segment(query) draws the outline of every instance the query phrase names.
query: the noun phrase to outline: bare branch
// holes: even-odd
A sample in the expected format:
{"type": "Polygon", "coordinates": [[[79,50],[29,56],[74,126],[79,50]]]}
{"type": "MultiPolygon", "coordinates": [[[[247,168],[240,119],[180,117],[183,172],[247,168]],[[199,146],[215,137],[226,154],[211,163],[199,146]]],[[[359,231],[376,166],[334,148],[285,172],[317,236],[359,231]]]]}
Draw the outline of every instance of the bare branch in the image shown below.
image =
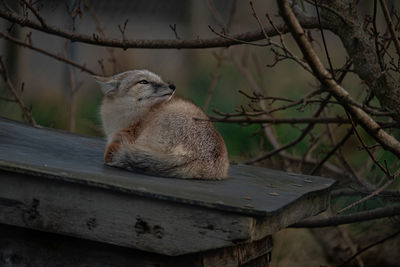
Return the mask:
{"type": "Polygon", "coordinates": [[[25,117],[28,121],[28,122],[34,126],[38,126],[30,111],[25,105],[22,99],[17,92],[16,88],[15,88],[10,79],[2,59],[0,56],[0,68],[1,66],[0,72],[2,76],[10,91],[14,97],[21,109],[25,117]]]}
{"type": "MultiPolygon", "coordinates": [[[[84,2],[84,6],[88,9],[91,17],[96,25],[97,31],[99,32],[100,36],[104,38],[106,36],[100,20],[95,12],[90,0],[85,0],[84,2]]],[[[109,57],[108,61],[110,61],[113,67],[113,71],[112,72],[113,74],[117,72],[117,63],[116,56],[114,50],[115,49],[111,47],[107,47],[105,48],[109,55],[109,57]]],[[[107,74],[106,73],[104,65],[101,59],[98,60],[98,61],[102,71],[103,75],[107,74]]]]}
{"type": "MultiPolygon", "coordinates": [[[[206,98],[204,102],[203,109],[205,111],[207,110],[213,93],[214,93],[215,88],[216,88],[222,66],[222,63],[224,59],[227,48],[220,48],[218,53],[215,53],[214,55],[217,61],[215,70],[214,71],[211,78],[211,82],[209,88],[207,92],[206,98]]],[[[213,15],[214,18],[218,21],[222,28],[223,26],[223,22],[220,14],[216,9],[214,5],[208,0],[205,0],[206,3],[210,11],[213,15]]],[[[230,33],[230,30],[236,10],[237,0],[232,1],[232,5],[228,20],[228,22],[226,28],[226,32],[230,33]]]]}
{"type": "Polygon", "coordinates": [[[381,169],[383,173],[389,177],[389,178],[394,179],[394,178],[390,173],[386,167],[385,167],[378,161],[370,150],[368,146],[367,146],[359,133],[355,124],[351,117],[351,116],[348,115],[349,118],[352,124],[352,126],[356,134],[356,135],[360,142],[362,146],[367,152],[370,157],[377,166],[381,169]]]}
{"type": "Polygon", "coordinates": [[[46,50],[36,47],[31,44],[20,41],[17,39],[7,34],[0,32],[0,38],[3,38],[11,42],[16,44],[30,49],[60,61],[77,68],[92,75],[98,75],[93,71],[89,69],[83,65],[81,65],[64,57],[51,53],[46,50]]]}
{"type": "Polygon", "coordinates": [[[322,117],[300,118],[275,118],[273,117],[263,118],[220,118],[209,116],[210,120],[214,122],[231,123],[260,123],[283,124],[306,124],[310,123],[317,124],[326,124],[330,123],[337,124],[350,124],[350,120],[339,117],[322,117]]]}
{"type": "Polygon", "coordinates": [[[400,205],[393,205],[388,207],[378,208],[371,210],[358,212],[347,215],[339,215],[331,217],[325,218],[313,218],[307,219],[292,225],[289,227],[300,228],[314,228],[335,226],[343,224],[347,224],[360,222],[364,221],[380,219],[381,218],[399,216],[400,214],[400,205]]]}
{"type": "MultiPolygon", "coordinates": [[[[359,19],[360,15],[357,8],[347,5],[345,1],[320,0],[318,3],[321,8],[321,18],[325,29],[329,29],[340,38],[349,56],[351,56],[354,63],[354,70],[373,93],[379,101],[381,106],[387,110],[395,113],[394,118],[400,121],[400,87],[395,77],[389,71],[381,57],[382,53],[377,49],[377,43],[371,42],[372,38],[378,38],[378,35],[368,33],[359,19]]],[[[374,20],[376,16],[376,8],[374,8],[374,20]]],[[[377,33],[375,28],[374,32],[377,33]]]]}
{"type": "MultiPolygon", "coordinates": [[[[202,48],[225,47],[242,44],[238,40],[248,42],[252,42],[261,40],[265,38],[263,32],[259,30],[255,31],[236,34],[231,36],[233,40],[229,40],[225,38],[193,39],[195,40],[126,40],[123,42],[117,39],[112,39],[95,35],[88,35],[75,33],[67,30],[63,30],[54,26],[47,25],[46,29],[42,25],[8,10],[0,10],[0,17],[12,22],[16,23],[23,27],[27,27],[68,39],[74,42],[79,42],[101,46],[116,47],[125,49],[132,48],[143,48],[166,49],[189,49],[202,48]]],[[[316,20],[312,19],[302,21],[305,28],[314,28],[318,25],[316,20]]],[[[278,35],[277,31],[272,27],[265,27],[265,31],[270,37],[278,35]]],[[[280,32],[285,33],[287,32],[287,28],[285,25],[276,26],[280,32]]]]}
{"type": "Polygon", "coordinates": [[[208,9],[212,15],[213,17],[221,28],[224,28],[225,26],[224,20],[223,20],[221,15],[218,11],[213,3],[209,0],[204,0],[205,3],[208,9]]]}
{"type": "Polygon", "coordinates": [[[350,137],[353,133],[353,129],[350,129],[340,142],[336,144],[334,148],[330,150],[322,160],[314,167],[310,173],[312,175],[314,175],[320,168],[330,157],[334,155],[339,148],[345,144],[345,143],[350,137]]]}
{"type": "Polygon", "coordinates": [[[271,43],[256,43],[248,41],[237,39],[234,37],[229,36],[223,33],[221,33],[217,32],[214,28],[209,25],[208,24],[209,29],[215,34],[221,37],[222,38],[235,42],[242,44],[257,46],[263,47],[271,45],[269,44],[271,43]]]}
{"type": "Polygon", "coordinates": [[[320,31],[324,47],[325,53],[327,58],[331,73],[332,77],[335,78],[335,75],[332,62],[329,54],[326,42],[321,21],[319,10],[317,2],[317,0],[313,0],[315,1],[315,6],[318,20],[319,26],[320,31]]]}
{"type": "MultiPolygon", "coordinates": [[[[306,137],[309,132],[314,128],[315,124],[316,123],[309,123],[307,127],[306,128],[302,130],[301,134],[294,140],[285,145],[281,146],[280,148],[276,148],[276,149],[262,156],[248,162],[246,163],[253,163],[261,161],[266,159],[284,150],[297,144],[298,143],[306,137]]],[[[318,109],[315,113],[313,117],[317,119],[324,109],[331,96],[329,94],[324,100],[326,101],[322,103],[321,104],[318,109]]]]}
{"type": "MultiPolygon", "coordinates": [[[[252,1],[250,1],[250,6],[252,10],[252,14],[253,16],[256,20],[259,26],[259,27],[263,33],[265,38],[268,42],[270,42],[270,38],[266,32],[265,31],[264,27],[262,25],[261,21],[257,15],[252,1]]],[[[273,23],[271,23],[271,27],[272,26],[274,27],[273,23]]]]}
{"type": "MultiPolygon", "coordinates": [[[[364,195],[368,195],[374,192],[370,190],[366,191],[361,189],[356,189],[346,188],[344,189],[338,189],[331,192],[331,196],[334,197],[349,196],[364,195]]],[[[396,198],[400,198],[400,191],[398,190],[384,190],[374,196],[375,197],[379,197],[396,198]]]]}
{"type": "MultiPolygon", "coordinates": [[[[362,179],[361,179],[360,175],[358,175],[346,158],[344,155],[342,148],[343,147],[339,147],[336,154],[337,154],[337,157],[342,164],[352,175],[355,179],[355,181],[361,185],[362,186],[369,189],[373,187],[370,183],[362,179]]],[[[335,134],[334,136],[333,131],[331,125],[328,124],[327,127],[328,131],[328,135],[331,140],[332,144],[336,143],[335,138],[335,134]]]]}
{"type": "Polygon", "coordinates": [[[399,234],[400,234],[400,231],[397,231],[389,235],[384,238],[377,241],[367,246],[362,249],[361,249],[356,253],[342,263],[339,267],[345,266],[349,263],[355,258],[362,253],[371,248],[379,244],[383,243],[392,238],[393,238],[399,234]]]}
{"type": "Polygon", "coordinates": [[[128,20],[127,18],[124,22],[123,26],[119,25],[118,24],[118,28],[122,36],[122,42],[124,43],[126,42],[126,38],[125,34],[126,28],[128,21],[128,20]]]}
{"type": "Polygon", "coordinates": [[[29,9],[39,21],[41,25],[43,28],[47,28],[47,25],[44,19],[40,14],[38,10],[31,4],[27,1],[26,0],[22,0],[22,1],[29,9]]]}
{"type": "Polygon", "coordinates": [[[341,213],[350,209],[361,204],[374,197],[378,195],[385,189],[390,185],[392,184],[394,180],[388,180],[384,185],[368,195],[357,201],[338,211],[338,213],[341,213]]]}
{"type": "Polygon", "coordinates": [[[284,19],[290,28],[293,36],[300,48],[303,54],[313,71],[315,75],[324,87],[328,91],[335,97],[352,116],[356,122],[360,123],[365,130],[378,142],[386,149],[390,151],[398,157],[400,158],[400,143],[392,136],[386,132],[363,110],[350,104],[355,101],[353,99],[346,90],[334,81],[330,74],[325,68],[320,61],[314,50],[308,41],[302,28],[292,10],[287,0],[278,1],[278,3],[280,10],[284,19]]]}
{"type": "Polygon", "coordinates": [[[390,33],[392,37],[392,41],[393,41],[398,55],[400,58],[400,45],[399,40],[397,36],[396,31],[393,24],[388,8],[385,0],[380,0],[380,2],[386,22],[387,22],[390,33]]]}

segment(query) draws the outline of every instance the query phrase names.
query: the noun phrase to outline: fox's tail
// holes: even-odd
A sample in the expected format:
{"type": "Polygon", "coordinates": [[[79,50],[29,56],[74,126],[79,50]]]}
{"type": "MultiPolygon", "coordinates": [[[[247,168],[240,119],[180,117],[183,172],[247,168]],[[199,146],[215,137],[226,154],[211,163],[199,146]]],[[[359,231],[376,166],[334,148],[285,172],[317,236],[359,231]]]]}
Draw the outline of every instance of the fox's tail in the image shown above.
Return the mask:
{"type": "Polygon", "coordinates": [[[192,177],[199,174],[193,169],[195,164],[194,161],[196,160],[186,156],[173,154],[163,154],[143,148],[129,146],[129,148],[121,148],[114,153],[112,161],[106,163],[109,165],[122,168],[133,171],[159,176],[186,178],[207,178],[205,177],[192,177]]]}

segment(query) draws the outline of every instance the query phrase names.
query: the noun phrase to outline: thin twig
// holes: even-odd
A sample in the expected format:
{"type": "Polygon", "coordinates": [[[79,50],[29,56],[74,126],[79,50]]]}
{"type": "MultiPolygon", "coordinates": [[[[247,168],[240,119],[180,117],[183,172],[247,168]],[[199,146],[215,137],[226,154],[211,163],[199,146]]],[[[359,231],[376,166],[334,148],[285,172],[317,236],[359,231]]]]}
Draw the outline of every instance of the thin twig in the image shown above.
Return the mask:
{"type": "Polygon", "coordinates": [[[390,185],[392,184],[394,180],[389,180],[382,186],[373,192],[359,200],[349,205],[342,209],[337,212],[339,214],[348,210],[363,203],[372,198],[378,195],[383,191],[390,185]]]}
{"type": "Polygon", "coordinates": [[[345,266],[349,263],[355,258],[362,253],[375,246],[379,244],[383,243],[388,240],[392,238],[393,238],[399,234],[400,234],[400,231],[397,231],[393,233],[384,238],[377,241],[361,249],[356,253],[342,263],[339,267],[345,266]]]}
{"type": "MultiPolygon", "coordinates": [[[[345,188],[343,189],[338,189],[331,192],[331,197],[351,196],[362,195],[368,195],[374,192],[370,190],[358,189],[349,188],[345,188]]],[[[400,198],[400,191],[398,190],[383,190],[378,194],[373,197],[399,198],[400,198]]]]}
{"type": "MultiPolygon", "coordinates": [[[[346,169],[351,173],[354,178],[354,180],[362,186],[366,188],[371,188],[372,186],[367,182],[362,180],[359,175],[358,175],[350,164],[346,159],[343,153],[342,148],[343,147],[339,147],[336,154],[339,160],[346,169]]],[[[328,134],[329,138],[330,137],[332,144],[336,143],[334,133],[333,135],[333,130],[331,129],[331,125],[327,124],[328,134]]]]}
{"type": "Polygon", "coordinates": [[[175,36],[176,39],[179,40],[181,39],[178,34],[177,32],[177,28],[176,24],[170,24],[169,27],[173,32],[175,36]]]}
{"type": "Polygon", "coordinates": [[[356,223],[371,220],[382,219],[380,218],[399,216],[400,214],[400,205],[393,205],[381,208],[380,208],[343,215],[338,215],[326,218],[310,218],[294,224],[289,227],[298,228],[315,228],[335,226],[343,224],[356,223]]]}
{"type": "MultiPolygon", "coordinates": [[[[295,145],[305,138],[304,137],[314,128],[315,124],[315,123],[310,122],[308,125],[295,140],[292,141],[287,144],[280,147],[264,155],[249,161],[245,163],[249,164],[252,164],[266,159],[286,149],[295,145]]],[[[322,112],[326,106],[331,96],[332,95],[328,95],[324,100],[327,101],[322,103],[321,104],[318,109],[313,116],[316,120],[322,112]]]]}
{"type": "Polygon", "coordinates": [[[123,24],[123,26],[122,26],[119,24],[118,23],[118,28],[122,36],[122,42],[124,43],[126,42],[126,38],[125,34],[126,28],[128,21],[128,19],[126,19],[123,24]]]}
{"type": "MultiPolygon", "coordinates": [[[[252,73],[249,70],[243,63],[242,61],[238,60],[238,59],[235,54],[231,53],[231,58],[233,62],[236,66],[240,72],[250,85],[255,95],[260,95],[262,94],[264,89],[259,87],[259,85],[254,78],[252,73]]],[[[277,139],[272,129],[266,125],[262,125],[264,135],[274,148],[280,147],[280,144],[277,139]]],[[[266,112],[266,107],[264,102],[260,102],[259,104],[262,111],[262,112],[266,112]]],[[[267,119],[272,117],[266,114],[262,114],[260,119],[267,119]]]]}
{"type": "Polygon", "coordinates": [[[334,146],[334,148],[329,151],[325,156],[310,172],[311,175],[314,175],[327,160],[336,153],[337,150],[345,144],[345,143],[353,133],[353,129],[351,128],[347,133],[341,140],[341,141],[334,146]]]}
{"type": "MultiPolygon", "coordinates": [[[[206,98],[203,106],[203,110],[205,111],[207,110],[218,81],[221,69],[222,69],[222,63],[224,59],[226,48],[220,48],[218,53],[214,55],[217,61],[216,63],[216,67],[212,75],[210,86],[207,92],[206,98]]],[[[226,27],[226,32],[229,33],[232,25],[234,14],[235,16],[237,1],[238,0],[234,0],[232,3],[231,9],[226,27]]],[[[219,21],[220,25],[223,26],[223,21],[222,21],[220,13],[216,10],[215,6],[208,0],[205,0],[208,7],[216,20],[219,21]]]]}
{"type": "Polygon", "coordinates": [[[385,0],[380,0],[380,2],[385,18],[386,22],[387,22],[390,33],[392,37],[392,41],[393,41],[398,55],[400,58],[400,43],[396,34],[396,30],[395,29],[385,0]]]}
{"type": "Polygon", "coordinates": [[[43,17],[42,17],[37,9],[27,1],[26,0],[22,0],[22,1],[31,11],[34,15],[39,21],[43,28],[47,28],[48,27],[43,17]]]}
{"type": "Polygon", "coordinates": [[[221,28],[224,28],[225,26],[224,20],[223,20],[221,15],[218,11],[213,3],[209,0],[204,0],[208,9],[212,15],[215,20],[221,28]]]}
{"type": "Polygon", "coordinates": [[[350,120],[339,117],[320,117],[298,118],[276,118],[272,117],[264,118],[222,118],[214,117],[210,116],[209,119],[214,122],[227,123],[244,123],[242,124],[251,123],[259,123],[282,124],[307,124],[311,123],[316,124],[350,124],[350,120]]]}
{"type": "Polygon", "coordinates": [[[36,126],[37,126],[37,124],[30,111],[25,105],[22,99],[17,92],[17,91],[10,79],[8,75],[7,71],[3,62],[2,57],[0,57],[0,67],[1,67],[0,71],[4,81],[7,84],[10,91],[16,100],[22,111],[25,117],[31,125],[36,126]]]}
{"type": "Polygon", "coordinates": [[[257,101],[257,102],[261,100],[272,100],[273,102],[278,101],[290,102],[292,103],[296,101],[291,99],[280,97],[268,97],[260,95],[257,95],[253,93],[254,96],[252,96],[241,90],[237,91],[252,101],[257,101]]]}
{"type": "MultiPolygon", "coordinates": [[[[99,34],[102,38],[105,38],[106,36],[100,20],[97,15],[94,9],[90,0],[85,0],[84,3],[85,9],[86,7],[89,11],[90,15],[95,23],[96,25],[97,30],[99,34]]],[[[111,47],[107,47],[105,48],[109,55],[109,57],[108,61],[112,63],[113,69],[112,74],[116,73],[118,68],[117,62],[115,54],[115,49],[111,47]]],[[[103,75],[106,75],[105,70],[103,62],[101,60],[101,64],[99,61],[99,64],[102,70],[103,75]]]]}
{"type": "Polygon", "coordinates": [[[253,5],[253,3],[254,2],[250,1],[250,4],[252,11],[253,16],[256,20],[259,26],[259,27],[263,33],[265,38],[269,43],[270,39],[270,38],[266,32],[265,29],[262,24],[258,16],[257,15],[253,5]]]}
{"type": "Polygon", "coordinates": [[[46,50],[39,48],[21,41],[7,34],[0,32],[0,38],[3,38],[11,42],[16,44],[30,49],[60,61],[77,68],[83,71],[93,75],[98,75],[93,71],[89,69],[83,65],[81,65],[64,57],[51,53],[46,50]]]}
{"type": "Polygon", "coordinates": [[[206,98],[203,106],[203,110],[206,112],[208,108],[209,104],[211,100],[212,95],[216,87],[220,74],[220,72],[222,68],[222,63],[224,55],[224,48],[221,48],[216,56],[215,56],[217,61],[215,69],[212,75],[210,86],[207,92],[206,98]]]}
{"type": "MultiPolygon", "coordinates": [[[[311,73],[311,70],[307,64],[303,60],[299,58],[293,53],[289,50],[285,42],[283,37],[283,33],[276,27],[268,13],[266,16],[270,24],[277,32],[279,37],[280,43],[280,44],[277,43],[270,40],[269,36],[264,30],[264,35],[266,35],[267,41],[274,47],[270,50],[275,54],[275,62],[272,64],[268,65],[269,67],[273,67],[277,62],[286,59],[290,59],[294,61],[299,64],[302,68],[311,73]],[[285,55],[281,55],[273,48],[277,48],[282,50],[284,54],[285,55]]],[[[254,10],[253,16],[255,16],[259,22],[257,15],[254,10]]]]}
{"type": "Polygon", "coordinates": [[[324,47],[324,50],[327,58],[331,73],[332,77],[336,78],[335,77],[335,74],[329,53],[326,42],[321,21],[319,10],[317,2],[317,0],[315,0],[315,6],[318,20],[319,26],[320,31],[324,47]]]}
{"type": "Polygon", "coordinates": [[[357,137],[360,142],[362,146],[367,152],[370,157],[377,166],[390,178],[394,178],[393,177],[387,169],[378,161],[370,150],[368,146],[367,146],[359,133],[355,124],[352,117],[347,113],[349,119],[352,125],[357,137]]]}
{"type": "MultiPolygon", "coordinates": [[[[377,0],[374,0],[373,9],[372,28],[374,39],[375,48],[377,55],[378,61],[381,69],[384,69],[384,65],[382,61],[382,58],[379,51],[379,33],[378,33],[376,20],[377,16],[377,0]]],[[[373,94],[374,93],[370,92],[368,97],[366,98],[368,99],[366,102],[365,100],[365,104],[368,104],[369,101],[367,101],[372,99],[373,94]]]]}

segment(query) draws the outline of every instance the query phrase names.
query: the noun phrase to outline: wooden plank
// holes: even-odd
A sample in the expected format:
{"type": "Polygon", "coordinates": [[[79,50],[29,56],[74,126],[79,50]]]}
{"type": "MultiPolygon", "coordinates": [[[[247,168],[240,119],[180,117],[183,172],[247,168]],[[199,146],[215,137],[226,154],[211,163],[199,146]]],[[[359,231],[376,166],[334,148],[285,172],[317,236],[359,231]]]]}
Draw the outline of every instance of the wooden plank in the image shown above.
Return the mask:
{"type": "Polygon", "coordinates": [[[212,267],[216,266],[220,267],[253,266],[267,267],[268,265],[272,248],[272,240],[270,236],[258,241],[249,244],[245,244],[218,250],[214,250],[180,256],[167,256],[118,247],[97,242],[83,240],[78,238],[68,237],[10,226],[0,224],[0,266],[72,266],[76,267],[97,266],[107,266],[120,267],[129,266],[152,267],[156,266],[163,267],[184,267],[188,266],[199,267],[212,267]]]}
{"type": "Polygon", "coordinates": [[[80,183],[153,198],[229,211],[241,214],[263,216],[273,213],[295,201],[310,194],[327,193],[330,187],[334,184],[334,180],[326,178],[287,173],[258,167],[242,165],[231,165],[229,179],[222,181],[208,181],[176,179],[157,177],[134,173],[106,166],[103,163],[103,155],[105,143],[102,139],[74,135],[60,131],[34,128],[0,118],[0,169],[63,180],[72,183],[80,183]]]}
{"type": "Polygon", "coordinates": [[[19,174],[2,172],[0,176],[0,222],[8,224],[73,236],[167,255],[179,255],[235,245],[239,242],[250,240],[248,229],[252,226],[252,218],[199,207],[195,209],[191,206],[184,204],[140,197],[133,195],[71,183],[66,183],[39,177],[35,177],[19,174]]]}
{"type": "Polygon", "coordinates": [[[282,225],[294,223],[300,217],[316,214],[327,206],[327,197],[322,202],[320,197],[311,197],[306,204],[316,201],[313,206],[303,207],[304,203],[300,201],[293,204],[274,216],[258,217],[254,218],[246,215],[202,207],[194,207],[186,204],[141,197],[127,193],[123,193],[106,189],[79,184],[10,172],[0,171],[0,222],[7,224],[73,236],[91,240],[173,256],[219,248],[228,247],[261,239],[281,229],[282,225]]]}
{"type": "Polygon", "coordinates": [[[168,255],[179,255],[249,243],[260,240],[289,225],[309,216],[317,214],[327,208],[329,200],[329,191],[334,183],[332,179],[291,174],[248,166],[232,166],[229,179],[225,181],[207,181],[174,179],[142,175],[104,166],[102,158],[104,143],[102,139],[73,135],[60,131],[34,128],[0,118],[0,214],[0,223],[8,224],[62,234],[168,255]]]}

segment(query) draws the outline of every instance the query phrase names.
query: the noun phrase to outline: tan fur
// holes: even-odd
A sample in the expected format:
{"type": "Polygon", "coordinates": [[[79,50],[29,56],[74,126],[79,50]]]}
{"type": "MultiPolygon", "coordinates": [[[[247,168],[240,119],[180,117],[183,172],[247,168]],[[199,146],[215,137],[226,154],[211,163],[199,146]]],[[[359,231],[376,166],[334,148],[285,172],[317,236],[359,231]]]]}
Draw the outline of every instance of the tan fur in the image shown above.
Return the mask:
{"type": "Polygon", "coordinates": [[[104,131],[107,137],[108,144],[105,155],[106,164],[160,176],[187,178],[220,179],[226,178],[229,164],[226,147],[222,138],[202,110],[189,101],[176,97],[171,98],[175,88],[167,84],[157,75],[145,70],[136,70],[123,73],[109,78],[97,77],[105,96],[101,109],[104,131]],[[149,84],[142,84],[137,82],[146,80],[149,84]]]}

